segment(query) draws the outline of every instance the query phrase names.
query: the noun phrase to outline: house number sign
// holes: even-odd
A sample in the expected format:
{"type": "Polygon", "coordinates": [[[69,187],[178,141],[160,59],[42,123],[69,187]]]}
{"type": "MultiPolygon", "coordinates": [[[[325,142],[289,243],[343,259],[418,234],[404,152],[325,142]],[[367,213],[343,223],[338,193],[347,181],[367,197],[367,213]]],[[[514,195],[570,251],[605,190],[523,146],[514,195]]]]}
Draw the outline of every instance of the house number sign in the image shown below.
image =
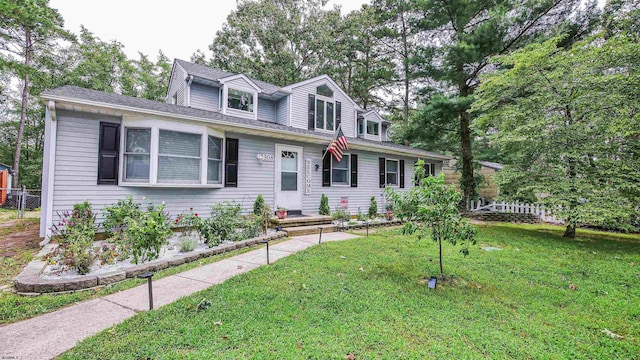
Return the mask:
{"type": "Polygon", "coordinates": [[[257,159],[262,162],[263,161],[269,162],[273,162],[274,160],[274,156],[273,154],[269,154],[265,153],[263,154],[259,154],[257,155],[257,159]]]}
{"type": "Polygon", "coordinates": [[[311,194],[311,189],[312,179],[311,181],[312,175],[312,160],[310,159],[305,159],[305,195],[307,195],[311,194]]]}

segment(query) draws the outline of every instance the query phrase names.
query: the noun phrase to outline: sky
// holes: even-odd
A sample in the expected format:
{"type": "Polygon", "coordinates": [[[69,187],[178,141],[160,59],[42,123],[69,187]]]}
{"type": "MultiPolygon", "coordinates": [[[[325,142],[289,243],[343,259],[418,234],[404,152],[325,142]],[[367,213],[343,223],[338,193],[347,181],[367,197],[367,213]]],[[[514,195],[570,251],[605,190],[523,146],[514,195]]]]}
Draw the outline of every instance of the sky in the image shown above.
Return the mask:
{"type": "MultiPolygon", "coordinates": [[[[76,0],[50,0],[49,5],[58,10],[65,22],[65,28],[77,34],[82,24],[103,41],[116,40],[123,44],[125,53],[131,58],[138,58],[138,51],[150,56],[154,60],[160,48],[169,59],[177,58],[188,60],[197,49],[201,49],[206,55],[210,56],[208,45],[212,43],[214,35],[222,26],[230,12],[236,8],[236,0],[215,0],[211,1],[193,0],[120,0],[98,1],[76,0]]],[[[335,3],[341,6],[343,14],[360,8],[362,4],[370,2],[366,0],[330,0],[327,6],[331,9],[335,3]]]]}

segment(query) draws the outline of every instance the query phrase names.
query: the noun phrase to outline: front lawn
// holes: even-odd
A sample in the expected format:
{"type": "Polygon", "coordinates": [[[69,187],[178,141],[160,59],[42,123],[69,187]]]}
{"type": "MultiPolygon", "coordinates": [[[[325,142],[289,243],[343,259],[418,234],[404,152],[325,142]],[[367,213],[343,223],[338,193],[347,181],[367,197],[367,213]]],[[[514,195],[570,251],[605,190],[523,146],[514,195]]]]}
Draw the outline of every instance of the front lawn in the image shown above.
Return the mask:
{"type": "Polygon", "coordinates": [[[397,230],[341,243],[326,243],[245,274],[154,311],[142,313],[81,343],[61,358],[65,359],[214,358],[284,358],[343,359],[351,353],[356,359],[489,358],[635,358],[640,352],[640,236],[579,232],[579,239],[565,240],[558,235],[563,229],[544,226],[488,225],[479,227],[479,241],[465,260],[454,247],[445,246],[445,272],[451,276],[434,290],[428,289],[424,280],[437,272],[437,246],[430,241],[401,236],[397,230]],[[210,308],[197,310],[204,298],[212,303],[210,308]],[[481,251],[480,246],[501,247],[499,251],[481,251]],[[604,329],[625,337],[614,340],[604,329]]]}

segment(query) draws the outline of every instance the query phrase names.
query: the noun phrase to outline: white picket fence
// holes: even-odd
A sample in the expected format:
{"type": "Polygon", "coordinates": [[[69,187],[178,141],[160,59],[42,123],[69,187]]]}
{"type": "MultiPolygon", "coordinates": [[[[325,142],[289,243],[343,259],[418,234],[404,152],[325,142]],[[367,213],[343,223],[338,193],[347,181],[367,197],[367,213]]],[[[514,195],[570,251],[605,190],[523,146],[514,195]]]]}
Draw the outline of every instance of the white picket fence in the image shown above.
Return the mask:
{"type": "Polygon", "coordinates": [[[496,212],[531,214],[539,216],[542,221],[552,223],[563,224],[564,220],[557,217],[552,209],[548,209],[538,204],[520,203],[516,201],[511,203],[501,202],[492,202],[484,205],[482,200],[474,201],[472,200],[467,203],[467,210],[473,212],[487,211],[496,212]]]}

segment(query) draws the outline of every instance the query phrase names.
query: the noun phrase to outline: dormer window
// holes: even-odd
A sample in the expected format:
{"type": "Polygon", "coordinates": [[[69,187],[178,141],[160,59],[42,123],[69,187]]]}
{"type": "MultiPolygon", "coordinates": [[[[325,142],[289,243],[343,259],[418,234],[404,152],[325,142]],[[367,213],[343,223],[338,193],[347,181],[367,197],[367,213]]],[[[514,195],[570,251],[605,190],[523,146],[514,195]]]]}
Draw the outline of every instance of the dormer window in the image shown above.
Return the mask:
{"type": "Polygon", "coordinates": [[[372,121],[367,121],[367,134],[370,135],[379,136],[379,123],[372,121]]]}
{"type": "Polygon", "coordinates": [[[245,111],[253,113],[254,111],[254,95],[251,93],[235,89],[229,88],[228,93],[228,98],[227,107],[233,109],[245,111]]]}

